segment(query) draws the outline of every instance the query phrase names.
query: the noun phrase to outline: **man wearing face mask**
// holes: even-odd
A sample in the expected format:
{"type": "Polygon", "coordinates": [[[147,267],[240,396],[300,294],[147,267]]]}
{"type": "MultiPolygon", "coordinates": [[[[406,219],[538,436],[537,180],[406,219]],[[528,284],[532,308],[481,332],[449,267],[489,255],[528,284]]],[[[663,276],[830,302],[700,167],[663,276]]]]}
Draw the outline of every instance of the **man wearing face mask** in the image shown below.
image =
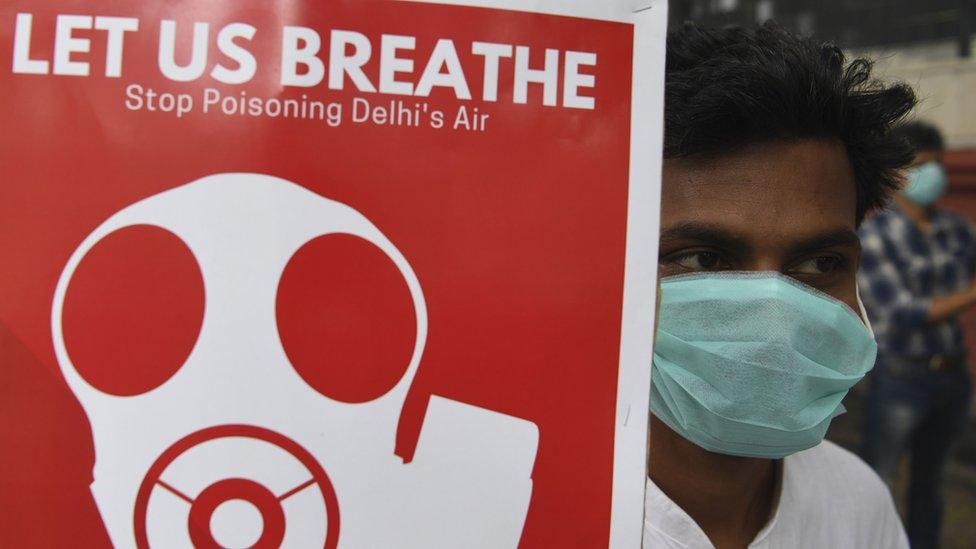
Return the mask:
{"type": "Polygon", "coordinates": [[[737,28],[705,29],[689,24],[668,36],[665,82],[665,128],[659,269],[661,297],[652,370],[650,442],[644,548],[902,548],[908,545],[888,491],[877,475],[854,455],[823,439],[832,418],[843,412],[840,400],[873,367],[877,345],[859,299],[856,275],[861,250],[856,227],[900,185],[899,172],[911,159],[910,149],[890,130],[915,104],[912,90],[902,85],[887,86],[870,79],[870,62],[846,59],[836,46],[794,36],[769,23],[755,31],[737,28]]]}
{"type": "Polygon", "coordinates": [[[915,157],[906,174],[906,182],[891,207],[866,221],[860,230],[863,247],[859,278],[866,306],[875,327],[879,349],[877,368],[872,372],[864,437],[863,456],[891,486],[903,454],[907,451],[911,454],[911,474],[906,527],[913,548],[938,547],[942,501],[942,479],[951,444],[964,425],[972,387],[965,367],[966,351],[958,314],[976,304],[976,286],[973,281],[976,264],[976,232],[967,220],[934,205],[947,188],[947,179],[941,163],[944,142],[936,127],[917,122],[896,129],[915,149],[915,157]]]}

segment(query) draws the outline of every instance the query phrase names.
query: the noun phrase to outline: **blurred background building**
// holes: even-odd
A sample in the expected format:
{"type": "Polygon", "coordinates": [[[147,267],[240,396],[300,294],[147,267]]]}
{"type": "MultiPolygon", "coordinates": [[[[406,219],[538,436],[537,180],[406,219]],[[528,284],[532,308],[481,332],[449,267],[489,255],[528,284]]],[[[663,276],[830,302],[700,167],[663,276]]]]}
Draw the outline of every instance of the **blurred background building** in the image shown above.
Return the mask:
{"type": "MultiPolygon", "coordinates": [[[[772,19],[790,31],[836,43],[852,56],[867,56],[875,61],[875,74],[884,80],[905,82],[912,86],[921,100],[914,116],[940,127],[947,141],[945,163],[950,181],[950,192],[939,204],[965,215],[976,224],[976,0],[669,0],[669,23],[673,27],[687,21],[713,26],[737,25],[751,27],[772,19]]],[[[947,481],[947,501],[944,520],[944,545],[948,548],[976,548],[976,412],[974,408],[967,431],[958,447],[947,481]]],[[[828,437],[856,451],[859,447],[864,390],[853,392],[846,402],[849,413],[836,419],[828,437]]],[[[976,352],[976,315],[976,311],[965,316],[970,349],[976,352]]],[[[904,485],[896,489],[896,500],[904,501],[904,485]]],[[[970,362],[976,363],[976,356],[970,355],[970,362]]],[[[976,373],[976,365],[971,364],[970,371],[976,373]]]]}

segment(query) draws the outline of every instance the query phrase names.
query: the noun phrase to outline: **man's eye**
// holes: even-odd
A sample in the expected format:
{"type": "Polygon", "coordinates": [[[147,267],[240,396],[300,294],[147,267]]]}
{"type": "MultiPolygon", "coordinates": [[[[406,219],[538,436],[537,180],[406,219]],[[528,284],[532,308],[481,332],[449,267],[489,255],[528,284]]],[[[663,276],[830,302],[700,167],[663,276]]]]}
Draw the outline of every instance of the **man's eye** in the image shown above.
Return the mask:
{"type": "Polygon", "coordinates": [[[836,256],[820,256],[803,261],[797,265],[791,270],[795,273],[807,275],[818,275],[827,274],[835,271],[842,267],[844,263],[843,258],[836,256]]]}
{"type": "Polygon", "coordinates": [[[724,264],[719,254],[714,252],[702,252],[691,252],[676,257],[671,260],[672,263],[676,264],[684,269],[692,271],[698,271],[715,270],[724,268],[724,264]]]}

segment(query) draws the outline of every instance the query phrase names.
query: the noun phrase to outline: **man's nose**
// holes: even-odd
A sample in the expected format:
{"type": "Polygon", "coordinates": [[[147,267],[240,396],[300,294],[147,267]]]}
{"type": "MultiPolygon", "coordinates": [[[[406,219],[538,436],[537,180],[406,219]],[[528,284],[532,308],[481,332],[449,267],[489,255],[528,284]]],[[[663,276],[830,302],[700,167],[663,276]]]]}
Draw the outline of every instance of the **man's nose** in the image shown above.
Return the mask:
{"type": "Polygon", "coordinates": [[[742,269],[747,271],[764,272],[778,272],[784,274],[783,261],[778,257],[770,255],[764,255],[749,259],[742,264],[742,269]]]}

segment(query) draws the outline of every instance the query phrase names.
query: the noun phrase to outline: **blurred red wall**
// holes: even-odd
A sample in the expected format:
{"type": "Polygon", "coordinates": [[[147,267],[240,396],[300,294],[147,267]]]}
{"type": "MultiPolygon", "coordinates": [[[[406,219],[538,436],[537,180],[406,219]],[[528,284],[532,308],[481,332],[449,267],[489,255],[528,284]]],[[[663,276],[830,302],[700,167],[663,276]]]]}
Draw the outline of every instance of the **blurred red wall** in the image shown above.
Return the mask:
{"type": "MultiPolygon", "coordinates": [[[[966,216],[972,222],[976,225],[976,148],[950,150],[945,153],[944,160],[950,183],[949,190],[946,196],[939,203],[946,208],[966,216]]],[[[968,313],[964,314],[963,320],[970,349],[976,350],[976,310],[971,309],[968,313]]],[[[973,363],[976,353],[970,353],[969,363],[973,363]]]]}

